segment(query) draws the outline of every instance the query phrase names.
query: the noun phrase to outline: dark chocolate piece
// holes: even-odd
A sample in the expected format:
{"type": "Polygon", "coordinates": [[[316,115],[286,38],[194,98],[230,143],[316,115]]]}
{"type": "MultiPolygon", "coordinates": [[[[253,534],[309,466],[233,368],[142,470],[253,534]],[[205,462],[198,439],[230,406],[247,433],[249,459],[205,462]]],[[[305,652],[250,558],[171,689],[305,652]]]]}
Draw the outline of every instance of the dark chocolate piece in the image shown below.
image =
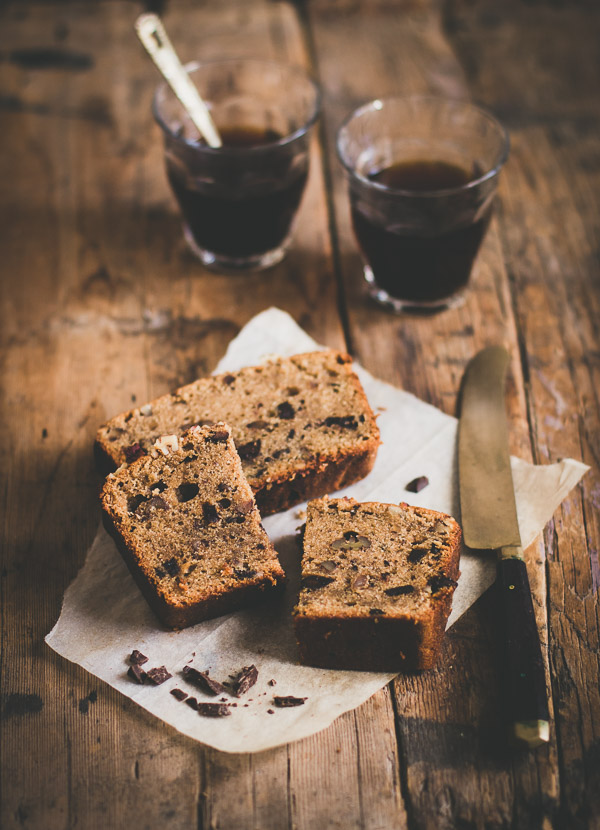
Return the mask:
{"type": "Polygon", "coordinates": [[[277,406],[278,413],[280,418],[286,420],[293,419],[295,415],[295,410],[289,402],[285,401],[277,406]]]}
{"type": "Polygon", "coordinates": [[[231,708],[229,705],[220,703],[198,703],[197,708],[198,714],[209,717],[222,717],[231,715],[231,708]]]}
{"type": "Polygon", "coordinates": [[[398,586],[390,587],[383,592],[388,596],[393,597],[407,594],[415,592],[414,586],[410,585],[400,585],[398,586]]]}
{"type": "Polygon", "coordinates": [[[124,448],[124,453],[126,462],[130,463],[147,454],[138,442],[133,444],[124,448]]]}
{"type": "Polygon", "coordinates": [[[188,694],[184,691],[178,688],[175,688],[170,691],[170,694],[174,696],[178,701],[181,701],[185,700],[188,696],[188,694]]]}
{"type": "Polygon", "coordinates": [[[439,574],[432,577],[428,580],[428,583],[431,587],[432,593],[436,593],[443,588],[447,588],[451,587],[456,588],[458,583],[454,580],[448,577],[443,574],[439,574]]]}
{"type": "Polygon", "coordinates": [[[429,479],[425,476],[421,476],[414,479],[405,486],[405,490],[410,492],[417,493],[429,485],[429,479]]]}
{"type": "Polygon", "coordinates": [[[147,662],[149,658],[142,653],[138,650],[134,649],[131,654],[129,658],[130,665],[131,664],[141,665],[147,662]]]}
{"type": "Polygon", "coordinates": [[[133,680],[139,684],[144,684],[146,677],[146,672],[137,664],[132,664],[127,671],[127,675],[133,680]]]}
{"type": "Polygon", "coordinates": [[[198,704],[199,706],[197,699],[194,697],[188,697],[185,701],[188,706],[196,711],[198,710],[198,704]]]}
{"type": "Polygon", "coordinates": [[[173,676],[168,672],[168,671],[164,665],[159,667],[153,668],[146,673],[146,677],[148,681],[155,685],[160,685],[173,676]]]}
{"type": "Polygon", "coordinates": [[[189,501],[198,495],[199,487],[197,483],[193,482],[183,482],[176,490],[178,500],[181,504],[189,501]]]}
{"type": "Polygon", "coordinates": [[[428,552],[428,548],[419,547],[415,547],[408,553],[408,561],[412,563],[416,563],[420,561],[428,552]]]}
{"type": "Polygon", "coordinates": [[[206,440],[212,443],[226,443],[229,436],[228,431],[219,429],[215,429],[214,431],[207,436],[206,440]]]}
{"type": "Polygon", "coordinates": [[[250,688],[256,684],[258,677],[258,671],[255,665],[250,665],[252,666],[243,667],[237,676],[234,687],[234,692],[236,697],[240,697],[247,692],[250,688]]]}
{"type": "Polygon", "coordinates": [[[280,708],[285,708],[298,706],[303,705],[307,698],[306,697],[300,698],[289,695],[287,696],[274,696],[273,701],[274,705],[280,708]]]}
{"type": "Polygon", "coordinates": [[[202,511],[205,524],[209,525],[219,520],[218,513],[215,506],[209,502],[203,502],[202,507],[202,511]]]}
{"type": "Polygon", "coordinates": [[[348,416],[331,416],[326,418],[324,422],[325,426],[339,426],[347,429],[356,430],[358,426],[356,419],[352,414],[348,416]]]}
{"type": "Polygon", "coordinates": [[[179,564],[174,557],[162,563],[164,571],[171,576],[175,576],[180,573],[180,568],[179,564]]]}
{"type": "Polygon", "coordinates": [[[250,460],[256,458],[260,454],[261,446],[261,440],[257,439],[256,441],[252,441],[237,447],[238,454],[242,460],[250,460]]]}
{"type": "Polygon", "coordinates": [[[301,581],[301,587],[310,590],[316,590],[325,586],[333,582],[334,581],[333,577],[329,577],[318,574],[306,574],[301,581]]]}
{"type": "Polygon", "coordinates": [[[256,575],[256,571],[251,568],[246,564],[241,567],[235,568],[234,572],[237,577],[241,579],[249,579],[256,575]]]}
{"type": "Polygon", "coordinates": [[[186,679],[191,683],[199,687],[202,691],[215,696],[220,694],[227,693],[226,687],[217,681],[209,677],[208,672],[202,672],[190,666],[184,666],[182,672],[186,679]]]}

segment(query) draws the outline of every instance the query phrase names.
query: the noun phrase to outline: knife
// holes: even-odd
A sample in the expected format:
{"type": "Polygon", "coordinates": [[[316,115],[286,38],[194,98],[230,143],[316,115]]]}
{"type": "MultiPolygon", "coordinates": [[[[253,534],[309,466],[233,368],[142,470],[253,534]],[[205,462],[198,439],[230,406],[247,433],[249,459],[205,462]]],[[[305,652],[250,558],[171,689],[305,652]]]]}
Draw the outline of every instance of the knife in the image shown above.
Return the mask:
{"type": "Polygon", "coordinates": [[[458,444],[459,488],[464,542],[470,549],[498,551],[497,591],[505,651],[503,665],[512,736],[518,743],[533,748],[549,741],[549,715],[544,666],[518,524],[508,445],[508,430],[504,399],[504,387],[509,355],[500,345],[481,350],[468,364],[462,383],[458,444]]]}

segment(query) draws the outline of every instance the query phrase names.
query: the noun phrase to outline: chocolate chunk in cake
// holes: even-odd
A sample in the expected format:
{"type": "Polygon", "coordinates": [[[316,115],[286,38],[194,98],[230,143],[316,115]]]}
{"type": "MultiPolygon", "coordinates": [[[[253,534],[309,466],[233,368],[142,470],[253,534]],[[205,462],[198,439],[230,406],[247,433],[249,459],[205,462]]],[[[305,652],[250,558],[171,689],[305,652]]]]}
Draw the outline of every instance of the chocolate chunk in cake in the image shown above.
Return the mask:
{"type": "Polygon", "coordinates": [[[454,519],[442,513],[405,504],[358,503],[351,499],[324,499],[309,502],[304,537],[301,592],[294,613],[294,623],[302,663],[320,667],[380,671],[410,671],[431,668],[439,653],[458,575],[461,530],[454,519]]]}
{"type": "MultiPolygon", "coordinates": [[[[160,436],[179,436],[192,424],[213,424],[221,420],[230,424],[245,473],[263,516],[285,509],[294,504],[344,487],[364,477],[372,468],[379,443],[379,431],[359,380],[352,370],[350,357],[334,351],[320,351],[271,361],[262,365],[199,380],[140,407],[113,418],[98,431],[95,445],[99,455],[114,468],[151,451],[160,436]]],[[[227,441],[227,432],[212,433],[212,442],[227,441]]]]}
{"type": "Polygon", "coordinates": [[[223,423],[213,426],[193,427],[179,439],[157,442],[157,447],[127,467],[123,467],[107,478],[101,497],[105,526],[115,539],[118,547],[149,604],[167,627],[182,628],[236,609],[265,596],[283,584],[284,574],[263,526],[228,427],[223,423]],[[222,485],[227,485],[228,503],[223,502],[222,485]],[[212,440],[224,434],[225,440],[212,440]]]}

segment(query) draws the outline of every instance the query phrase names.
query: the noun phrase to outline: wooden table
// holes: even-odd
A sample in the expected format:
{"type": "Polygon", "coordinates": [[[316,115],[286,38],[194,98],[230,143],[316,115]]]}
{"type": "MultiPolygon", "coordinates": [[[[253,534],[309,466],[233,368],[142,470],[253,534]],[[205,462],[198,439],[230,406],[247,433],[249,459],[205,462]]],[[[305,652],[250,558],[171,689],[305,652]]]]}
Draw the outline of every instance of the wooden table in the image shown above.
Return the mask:
{"type": "Polygon", "coordinates": [[[157,3],[183,59],[243,54],[308,65],[324,89],[324,114],[313,146],[313,166],[293,248],[283,263],[261,274],[232,277],[208,273],[188,253],[164,175],[160,136],[149,111],[156,73],[134,38],[132,24],[143,4],[123,1],[5,3],[2,14],[2,329],[2,723],[2,828],[218,828],[222,830],[445,828],[475,829],[600,827],[599,482],[600,292],[600,159],[598,86],[600,10],[595,2],[460,0],[314,0],[299,4],[254,0],[157,3]],[[402,677],[313,738],[258,755],[225,756],[188,740],[44,645],[43,639],[58,617],[63,593],[80,568],[99,521],[92,443],[97,426],[115,413],[211,371],[230,340],[253,315],[270,305],[282,307],[323,344],[348,348],[369,371],[454,414],[458,384],[468,359],[484,344],[505,343],[512,353],[509,404],[513,452],[541,464],[571,455],[593,466],[527,554],[549,673],[553,721],[550,746],[528,754],[509,752],[503,743],[493,631],[486,596],[451,629],[438,669],[417,677],[402,677]],[[334,132],[348,110],[376,95],[420,92],[471,97],[494,110],[512,132],[512,157],[502,176],[499,206],[463,307],[429,318],[391,316],[368,302],[350,226],[345,186],[334,152],[334,132]]]}

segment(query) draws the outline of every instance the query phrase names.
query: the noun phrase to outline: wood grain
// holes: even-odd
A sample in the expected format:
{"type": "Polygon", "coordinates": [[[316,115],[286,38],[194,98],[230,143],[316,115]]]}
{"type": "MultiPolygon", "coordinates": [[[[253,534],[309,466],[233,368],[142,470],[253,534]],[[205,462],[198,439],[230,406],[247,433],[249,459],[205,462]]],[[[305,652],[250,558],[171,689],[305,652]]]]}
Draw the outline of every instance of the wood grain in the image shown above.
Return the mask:
{"type": "MultiPolygon", "coordinates": [[[[335,131],[346,111],[375,96],[424,92],[473,97],[492,107],[499,103],[501,116],[509,114],[501,104],[506,89],[523,88],[524,64],[541,56],[519,58],[511,36],[518,32],[522,17],[532,27],[534,14],[515,3],[488,57],[488,40],[481,40],[482,28],[501,26],[503,18],[488,4],[445,4],[442,17],[436,7],[427,3],[401,3],[403,13],[395,15],[388,4],[339,4],[336,16],[330,3],[312,3],[310,15],[321,76],[330,95],[325,104],[331,174],[334,182],[339,269],[348,301],[350,335],[357,354],[375,371],[452,413],[459,381],[468,358],[481,346],[502,341],[513,354],[513,386],[509,393],[513,450],[525,458],[536,452],[534,412],[536,397],[529,386],[529,366],[522,353],[524,331],[531,333],[533,326],[556,349],[552,325],[562,327],[558,313],[551,317],[528,297],[520,297],[512,275],[525,246],[506,248],[507,227],[535,246],[544,229],[542,212],[529,202],[527,225],[522,214],[511,215],[512,196],[518,186],[511,162],[502,178],[498,215],[478,260],[465,306],[432,319],[392,318],[369,307],[361,281],[361,267],[349,223],[345,186],[333,152],[335,131]],[[519,319],[517,308],[527,309],[527,321],[519,319]],[[341,48],[352,39],[353,51],[341,48]],[[501,45],[507,50],[492,61],[501,45]]],[[[413,826],[434,827],[474,826],[540,826],[573,814],[560,795],[556,745],[517,759],[502,752],[502,732],[489,727],[502,711],[501,699],[492,692],[498,681],[489,629],[486,633],[477,607],[462,619],[448,639],[455,671],[465,672],[462,695],[448,678],[448,663],[442,659],[440,682],[434,694],[427,694],[437,674],[414,680],[398,680],[400,745],[406,767],[407,808],[413,826]],[[422,746],[441,744],[452,749],[422,759],[422,746]],[[495,756],[492,765],[481,764],[482,746],[495,756]],[[473,685],[474,666],[482,685],[473,685]],[[475,637],[463,638],[466,630],[477,632],[475,637]]],[[[546,593],[543,549],[539,543],[527,552],[541,635],[546,639],[546,593]]],[[[539,140],[533,140],[529,169],[542,166],[547,159],[539,140]]],[[[557,351],[549,376],[553,380],[569,373],[557,351]]],[[[531,37],[544,56],[552,37],[531,37]]],[[[597,662],[592,660],[593,671],[582,684],[597,687],[597,662]]],[[[583,456],[581,445],[576,441],[564,455],[583,456]]],[[[555,31],[561,21],[553,9],[546,18],[555,31]]],[[[564,397],[564,414],[578,411],[572,400],[564,397]]],[[[546,183],[553,182],[556,169],[543,171],[546,183]]],[[[520,52],[525,56],[531,44],[523,36],[520,52]]],[[[520,141],[519,125],[511,121],[515,142],[520,141]]],[[[556,303],[562,310],[570,306],[564,295],[556,303]]],[[[529,111],[530,100],[523,101],[520,116],[529,111]]],[[[590,89],[581,94],[583,107],[589,101],[590,89]]],[[[537,122],[543,117],[538,106],[531,116],[537,122]]],[[[587,75],[582,66],[574,73],[578,80],[587,75]]],[[[556,426],[564,430],[564,417],[556,426]]],[[[539,190],[534,198],[545,200],[539,190]]]]}
{"type": "Polygon", "coordinates": [[[184,60],[229,54],[268,57],[311,67],[324,89],[324,118],[312,148],[312,168],[292,250],[283,264],[261,274],[234,277],[209,273],[194,260],[182,240],[179,217],[164,176],[159,132],[149,113],[156,73],[133,36],[132,23],[143,4],[132,2],[27,2],[4,4],[0,90],[4,145],[0,166],[4,280],[0,281],[0,396],[2,485],[0,825],[4,828],[211,828],[223,830],[336,828],[478,830],[600,828],[599,410],[600,334],[598,75],[600,12],[591,0],[574,3],[468,0],[318,0],[304,3],[239,0],[202,4],[188,0],[159,3],[169,32],[184,60]],[[349,347],[369,370],[453,414],[465,363],[483,345],[502,342],[512,355],[508,401],[512,452],[541,464],[572,455],[593,467],[527,554],[537,618],[550,661],[554,721],[551,746],[529,755],[505,747],[492,596],[485,596],[453,627],[437,670],[401,679],[315,737],[264,754],[231,756],[207,749],[187,739],[45,647],[43,638],[58,616],[63,592],[78,570],[99,520],[91,445],[96,426],[112,414],[212,370],[229,341],[252,315],[272,304],[288,310],[319,342],[349,347]],[[346,187],[334,153],[335,130],[349,109],[375,96],[412,91],[473,98],[497,112],[511,130],[512,154],[501,180],[498,208],[463,307],[431,318],[393,317],[368,302],[349,222],[346,187]]]}
{"type": "MultiPolygon", "coordinates": [[[[12,438],[3,444],[3,461],[12,482],[4,492],[6,559],[2,590],[3,638],[3,826],[59,827],[198,826],[235,828],[327,825],[360,826],[360,800],[377,804],[372,815],[389,824],[400,814],[397,753],[389,695],[337,723],[323,738],[255,758],[220,755],[186,740],[74,666],[51,654],[41,641],[59,614],[62,593],[80,566],[99,519],[91,449],[95,429],[108,416],[210,371],[230,340],[250,317],[271,304],[289,310],[316,339],[340,348],[345,344],[338,316],[319,145],[314,142],[312,172],[299,219],[295,244],[284,264],[262,274],[234,277],[211,274],[199,266],[182,243],[178,215],[164,177],[159,132],[150,119],[150,100],[157,76],[132,35],[137,3],[30,4],[4,11],[5,48],[21,52],[21,62],[7,65],[4,90],[10,115],[2,173],[11,186],[7,201],[5,266],[15,277],[3,291],[3,414],[12,438]],[[317,746],[324,767],[314,765],[309,745],[317,746]],[[325,767],[335,798],[321,786],[325,767]],[[381,756],[391,759],[382,768],[369,762],[381,756]],[[27,620],[28,637],[22,637],[23,613],[27,620]]],[[[172,4],[164,20],[184,59],[230,53],[279,58],[302,64],[306,55],[295,11],[290,5],[253,2],[204,9],[190,3],[172,4]]]]}

